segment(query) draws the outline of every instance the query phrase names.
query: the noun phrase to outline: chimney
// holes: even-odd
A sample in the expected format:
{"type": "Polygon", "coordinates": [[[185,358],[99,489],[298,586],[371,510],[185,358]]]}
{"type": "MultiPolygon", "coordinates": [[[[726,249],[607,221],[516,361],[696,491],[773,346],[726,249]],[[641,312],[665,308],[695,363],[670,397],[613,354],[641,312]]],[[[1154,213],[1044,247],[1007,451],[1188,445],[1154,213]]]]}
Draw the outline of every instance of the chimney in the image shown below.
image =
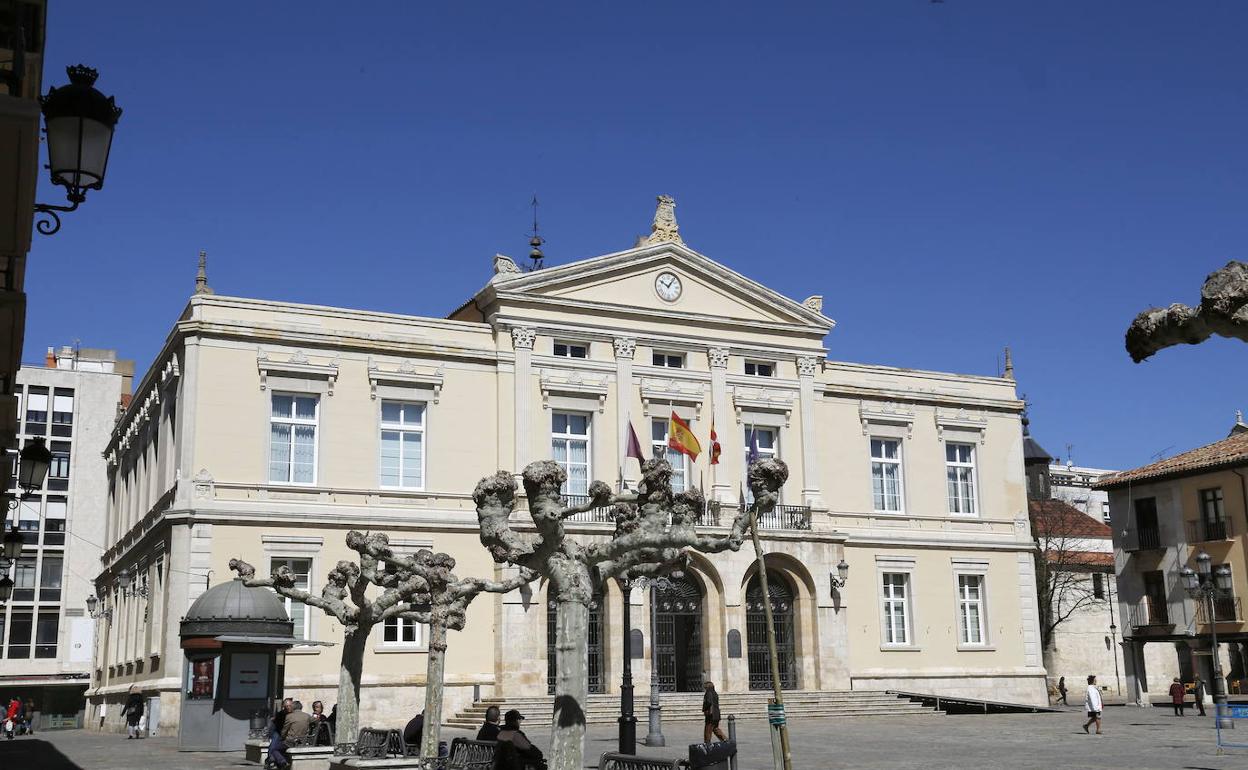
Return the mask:
{"type": "Polygon", "coordinates": [[[46,352],[45,363],[45,367],[51,369],[56,368],[56,356],[53,347],[48,347],[46,352]]]}

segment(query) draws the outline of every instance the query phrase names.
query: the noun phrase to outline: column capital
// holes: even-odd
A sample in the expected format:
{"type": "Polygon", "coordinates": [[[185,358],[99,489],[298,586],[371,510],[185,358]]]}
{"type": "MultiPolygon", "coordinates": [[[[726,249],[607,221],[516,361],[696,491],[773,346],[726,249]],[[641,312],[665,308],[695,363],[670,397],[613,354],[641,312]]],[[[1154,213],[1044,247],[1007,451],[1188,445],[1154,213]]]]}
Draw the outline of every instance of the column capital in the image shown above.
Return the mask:
{"type": "Polygon", "coordinates": [[[636,339],[627,337],[618,337],[613,340],[615,355],[616,359],[633,359],[636,347],[636,339]]]}
{"type": "Polygon", "coordinates": [[[709,364],[711,368],[723,369],[727,367],[729,356],[729,349],[725,347],[711,347],[707,352],[709,364]]]}
{"type": "Polygon", "coordinates": [[[813,356],[801,356],[796,358],[796,366],[800,377],[812,377],[817,373],[822,362],[821,358],[813,356]]]}
{"type": "Polygon", "coordinates": [[[516,326],[510,329],[514,347],[524,349],[532,349],[536,338],[536,330],[530,327],[516,326]]]}

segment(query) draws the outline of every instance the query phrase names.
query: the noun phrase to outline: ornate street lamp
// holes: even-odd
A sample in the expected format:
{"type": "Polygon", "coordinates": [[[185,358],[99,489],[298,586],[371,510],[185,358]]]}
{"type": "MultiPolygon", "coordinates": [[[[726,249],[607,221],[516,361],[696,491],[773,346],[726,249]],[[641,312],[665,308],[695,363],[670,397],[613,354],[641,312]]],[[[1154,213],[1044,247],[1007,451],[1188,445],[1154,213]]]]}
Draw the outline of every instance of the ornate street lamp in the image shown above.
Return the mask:
{"type": "Polygon", "coordinates": [[[23,547],[23,536],[15,524],[10,530],[6,531],[0,543],[4,560],[10,564],[16,561],[20,555],[23,547]]]}
{"type": "Polygon", "coordinates": [[[0,578],[0,603],[6,602],[11,598],[14,587],[14,582],[6,575],[0,578]]]}
{"type": "Polygon", "coordinates": [[[86,597],[86,605],[88,612],[91,617],[95,617],[95,613],[98,603],[98,598],[93,594],[86,597]]]}
{"type": "Polygon", "coordinates": [[[1216,725],[1223,727],[1232,727],[1233,723],[1223,716],[1226,702],[1226,683],[1221,666],[1216,627],[1217,619],[1214,601],[1229,594],[1232,583],[1231,573],[1228,565],[1220,565],[1215,571],[1211,567],[1211,557],[1203,549],[1196,557],[1197,571],[1185,566],[1179,573],[1184,588],[1192,599],[1203,602],[1206,621],[1209,627],[1211,640],[1212,661],[1214,673],[1213,696],[1216,725]]]}
{"type": "Polygon", "coordinates": [[[97,70],[81,65],[66,67],[70,85],[52,89],[41,99],[49,158],[48,167],[53,184],[65,187],[70,206],[36,204],[35,210],[47,216],[36,223],[39,233],[50,235],[58,231],[61,224],[58,212],[74,211],[85,199],[87,190],[99,190],[103,186],[115,126],[122,112],[111,96],[106,96],[93,87],[98,75],[97,70]]]}
{"type": "Polygon", "coordinates": [[[833,591],[839,590],[845,586],[847,582],[849,570],[849,564],[842,558],[836,566],[837,571],[836,575],[830,575],[830,583],[833,591]]]}
{"type": "Polygon", "coordinates": [[[21,489],[28,494],[41,489],[46,479],[52,459],[52,454],[45,444],[43,438],[35,438],[26,443],[20,453],[18,468],[18,484],[21,489]]]}
{"type": "MultiPolygon", "coordinates": [[[[634,689],[631,668],[631,593],[634,583],[629,577],[616,578],[623,600],[623,660],[620,696],[621,704],[621,712],[618,719],[619,725],[618,750],[620,754],[632,755],[636,754],[636,725],[637,719],[634,713],[634,689]]],[[[639,588],[644,588],[645,582],[644,578],[638,578],[636,582],[639,588]]]]}
{"type": "Polygon", "coordinates": [[[651,681],[650,686],[648,731],[645,742],[648,747],[665,747],[665,739],[661,730],[661,709],[659,697],[660,684],[658,671],[657,640],[657,608],[659,591],[670,591],[673,585],[672,581],[666,577],[654,577],[647,580],[651,593],[650,597],[651,609],[651,681]]]}
{"type": "Polygon", "coordinates": [[[127,591],[132,583],[133,579],[130,573],[127,569],[122,569],[118,574],[117,579],[117,583],[123,593],[127,591]]]}

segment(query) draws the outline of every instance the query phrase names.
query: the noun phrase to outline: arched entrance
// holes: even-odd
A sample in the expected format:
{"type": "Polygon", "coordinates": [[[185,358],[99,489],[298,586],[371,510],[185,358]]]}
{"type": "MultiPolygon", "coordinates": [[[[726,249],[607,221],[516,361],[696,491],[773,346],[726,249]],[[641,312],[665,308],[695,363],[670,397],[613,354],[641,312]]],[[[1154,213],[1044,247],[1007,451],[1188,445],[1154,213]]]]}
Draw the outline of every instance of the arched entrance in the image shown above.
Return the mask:
{"type": "MultiPolygon", "coordinates": [[[[794,592],[788,581],[779,572],[768,569],[767,576],[779,664],[781,689],[796,689],[798,685],[795,648],[794,609],[794,592]]],[[[749,676],[749,689],[754,690],[772,689],[772,682],[769,648],[766,631],[766,620],[761,583],[756,573],[748,582],[746,594],[746,620],[749,676]]]]}
{"type": "Polygon", "coordinates": [[[660,691],[698,692],[702,690],[702,624],[703,594],[697,580],[686,574],[680,578],[671,579],[669,588],[656,591],[656,604],[653,617],[655,627],[652,631],[660,691]]]}
{"type": "MultiPolygon", "coordinates": [[[[602,587],[597,586],[593,595],[589,609],[588,630],[588,680],[590,693],[605,693],[604,658],[604,599],[602,587]]],[[[557,602],[548,598],[547,628],[548,694],[555,694],[556,677],[557,602]]]]}

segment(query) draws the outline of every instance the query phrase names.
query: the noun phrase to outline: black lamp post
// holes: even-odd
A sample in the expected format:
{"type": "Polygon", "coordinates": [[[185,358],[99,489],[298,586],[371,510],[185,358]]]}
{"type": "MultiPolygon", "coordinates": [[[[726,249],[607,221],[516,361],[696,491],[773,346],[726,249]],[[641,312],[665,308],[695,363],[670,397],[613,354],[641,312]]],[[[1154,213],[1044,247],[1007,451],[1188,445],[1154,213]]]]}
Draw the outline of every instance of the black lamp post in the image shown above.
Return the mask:
{"type": "Polygon", "coordinates": [[[631,669],[631,601],[632,580],[626,578],[616,578],[623,597],[623,658],[621,692],[621,712],[619,718],[619,727],[618,750],[620,754],[632,755],[636,754],[636,717],[634,713],[634,690],[631,669]]]}
{"type": "Polygon", "coordinates": [[[7,565],[15,562],[20,555],[23,547],[23,536],[15,524],[10,530],[6,531],[0,543],[2,547],[3,558],[7,563],[4,569],[7,569],[7,565]]]}
{"type": "Polygon", "coordinates": [[[1217,638],[1216,625],[1217,621],[1214,600],[1229,594],[1232,587],[1232,576],[1229,567],[1221,564],[1215,571],[1211,567],[1211,557],[1202,550],[1196,557],[1197,571],[1193,571],[1190,567],[1183,568],[1180,573],[1184,588],[1193,599],[1203,602],[1211,637],[1212,664],[1214,669],[1213,696],[1215,707],[1215,721],[1219,726],[1228,727],[1234,726],[1229,719],[1223,720],[1223,713],[1226,702],[1226,684],[1221,665],[1217,638]]]}
{"type": "Polygon", "coordinates": [[[28,494],[41,489],[46,479],[53,456],[42,438],[35,438],[26,443],[20,452],[18,468],[18,484],[21,489],[28,494]]]}
{"type": "Polygon", "coordinates": [[[0,603],[7,602],[12,596],[14,585],[13,581],[6,575],[1,577],[0,578],[0,603]]]}
{"type": "Polygon", "coordinates": [[[58,88],[50,88],[48,94],[41,99],[48,149],[50,177],[53,184],[65,187],[70,206],[36,204],[35,211],[46,215],[36,223],[40,234],[51,235],[60,229],[59,212],[75,211],[85,199],[87,190],[99,190],[103,186],[114,129],[122,110],[115,105],[113,97],[105,95],[93,87],[99,72],[81,64],[66,68],[71,84],[58,88]]]}

